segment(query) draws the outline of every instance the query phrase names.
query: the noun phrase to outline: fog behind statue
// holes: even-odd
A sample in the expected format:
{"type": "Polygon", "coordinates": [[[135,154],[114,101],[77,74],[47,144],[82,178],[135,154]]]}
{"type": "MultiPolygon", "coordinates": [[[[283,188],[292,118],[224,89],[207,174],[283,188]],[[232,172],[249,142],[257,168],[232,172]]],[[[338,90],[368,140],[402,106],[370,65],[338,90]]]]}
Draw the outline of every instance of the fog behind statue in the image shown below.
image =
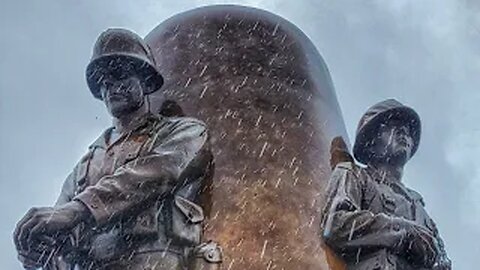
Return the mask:
{"type": "Polygon", "coordinates": [[[327,244],[346,260],[348,269],[361,270],[378,270],[389,269],[402,270],[425,269],[451,269],[451,264],[445,252],[443,242],[434,223],[425,210],[423,199],[417,192],[404,186],[401,180],[404,166],[417,150],[420,139],[421,128],[419,116],[414,110],[391,99],[379,103],[370,108],[361,119],[358,127],[354,150],[356,159],[366,165],[366,168],[357,166],[347,151],[346,146],[341,138],[336,138],[332,144],[332,157],[338,161],[331,177],[328,192],[328,199],[323,215],[323,235],[327,244]],[[344,158],[339,158],[343,155],[337,153],[345,153],[344,158]]]}

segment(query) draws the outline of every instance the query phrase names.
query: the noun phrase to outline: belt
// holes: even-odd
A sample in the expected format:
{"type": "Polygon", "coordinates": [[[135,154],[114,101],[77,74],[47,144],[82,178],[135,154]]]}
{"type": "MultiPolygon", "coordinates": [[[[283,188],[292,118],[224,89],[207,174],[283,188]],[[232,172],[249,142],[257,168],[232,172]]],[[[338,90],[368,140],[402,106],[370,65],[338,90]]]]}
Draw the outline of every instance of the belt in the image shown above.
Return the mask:
{"type": "Polygon", "coordinates": [[[84,248],[80,250],[69,252],[66,258],[69,263],[75,265],[80,265],[89,269],[95,269],[104,265],[113,263],[117,261],[128,260],[128,259],[140,254],[164,252],[177,255],[177,256],[186,258],[193,249],[195,247],[181,246],[171,244],[171,241],[167,241],[155,240],[156,241],[147,242],[127,248],[122,252],[118,252],[107,258],[97,258],[91,255],[93,254],[84,248]],[[87,268],[92,267],[94,268],[87,268]]]}

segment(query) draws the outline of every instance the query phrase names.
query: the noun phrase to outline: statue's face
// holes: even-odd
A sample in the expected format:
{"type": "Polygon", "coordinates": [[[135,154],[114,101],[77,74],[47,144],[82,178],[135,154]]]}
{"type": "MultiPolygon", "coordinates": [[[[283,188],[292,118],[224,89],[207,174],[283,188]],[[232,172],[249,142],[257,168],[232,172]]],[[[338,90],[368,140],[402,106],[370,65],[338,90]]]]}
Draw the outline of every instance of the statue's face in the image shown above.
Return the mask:
{"type": "Polygon", "coordinates": [[[117,118],[127,115],[139,109],[143,105],[144,99],[144,94],[143,85],[139,77],[133,72],[129,70],[125,70],[121,67],[105,73],[101,87],[101,92],[102,98],[110,114],[117,118]]]}
{"type": "Polygon", "coordinates": [[[377,132],[377,136],[374,140],[372,148],[374,161],[378,163],[388,163],[393,165],[402,166],[411,158],[414,146],[414,141],[411,135],[411,131],[408,125],[405,125],[400,119],[393,119],[386,123],[381,124],[377,132]]]}

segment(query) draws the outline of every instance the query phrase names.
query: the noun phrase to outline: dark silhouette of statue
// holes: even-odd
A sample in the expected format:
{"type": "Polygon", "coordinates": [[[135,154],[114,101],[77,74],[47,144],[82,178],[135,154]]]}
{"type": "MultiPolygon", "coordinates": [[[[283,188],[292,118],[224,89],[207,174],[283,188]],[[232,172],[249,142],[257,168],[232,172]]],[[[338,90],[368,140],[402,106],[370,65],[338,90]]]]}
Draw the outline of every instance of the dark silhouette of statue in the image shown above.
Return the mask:
{"type": "Polygon", "coordinates": [[[342,138],[335,138],[332,143],[332,164],[335,168],[332,174],[329,186],[327,203],[323,215],[323,236],[327,244],[347,261],[347,269],[363,270],[386,269],[406,270],[421,269],[451,269],[451,263],[446,254],[443,242],[434,223],[425,210],[425,205],[421,195],[405,186],[401,181],[404,166],[417,150],[420,139],[421,128],[419,116],[414,110],[390,98],[370,108],[360,120],[354,147],[354,155],[357,160],[366,165],[366,167],[356,166],[342,138]]]}
{"type": "MultiPolygon", "coordinates": [[[[125,29],[109,29],[100,35],[94,47],[92,59],[86,70],[87,82],[93,96],[104,102],[113,119],[113,127],[109,128],[88,148],[88,152],[78,163],[65,181],[56,206],[33,208],[18,222],[14,237],[19,259],[26,269],[44,268],[49,269],[185,269],[193,250],[212,253],[216,247],[206,244],[199,246],[202,228],[203,210],[198,201],[198,194],[202,186],[202,181],[211,176],[213,163],[208,141],[208,132],[204,123],[196,119],[179,116],[181,109],[171,107],[168,116],[150,112],[147,96],[160,88],[164,81],[157,68],[149,48],[139,36],[125,29]]],[[[220,260],[217,253],[211,260],[220,260]]]]}

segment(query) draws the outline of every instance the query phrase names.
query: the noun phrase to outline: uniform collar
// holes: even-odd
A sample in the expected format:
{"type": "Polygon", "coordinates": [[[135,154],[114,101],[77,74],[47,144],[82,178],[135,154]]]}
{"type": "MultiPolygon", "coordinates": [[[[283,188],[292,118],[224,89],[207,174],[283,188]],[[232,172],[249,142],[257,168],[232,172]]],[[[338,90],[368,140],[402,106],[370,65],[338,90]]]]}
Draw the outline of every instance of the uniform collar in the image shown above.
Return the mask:
{"type": "MultiPolygon", "coordinates": [[[[131,131],[127,133],[121,135],[116,141],[117,141],[127,136],[136,135],[146,134],[150,132],[155,123],[161,122],[164,118],[163,116],[151,113],[152,112],[147,112],[147,113],[138,118],[131,131]]],[[[89,147],[90,149],[99,147],[100,148],[107,149],[112,143],[110,145],[107,143],[114,128],[115,127],[111,126],[104,131],[89,147]]]]}
{"type": "Polygon", "coordinates": [[[403,186],[403,182],[401,180],[397,181],[392,181],[389,179],[387,178],[390,177],[386,175],[382,173],[381,173],[376,169],[372,167],[368,166],[365,169],[366,171],[370,176],[373,180],[379,183],[391,186],[395,185],[398,186],[403,186]]]}

